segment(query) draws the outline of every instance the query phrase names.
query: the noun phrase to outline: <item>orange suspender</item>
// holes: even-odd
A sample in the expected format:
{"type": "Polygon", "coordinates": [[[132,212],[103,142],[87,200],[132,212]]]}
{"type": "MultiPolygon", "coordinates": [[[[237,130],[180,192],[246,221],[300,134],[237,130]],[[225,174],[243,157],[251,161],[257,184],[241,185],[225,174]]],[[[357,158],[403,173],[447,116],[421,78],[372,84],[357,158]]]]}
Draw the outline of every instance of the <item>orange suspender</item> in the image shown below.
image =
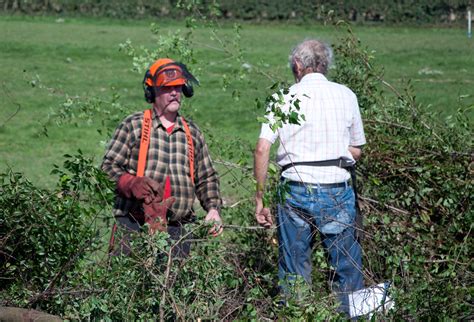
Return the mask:
{"type": "Polygon", "coordinates": [[[151,115],[151,109],[149,109],[144,111],[144,120],[143,118],[141,137],[138,161],[137,172],[136,177],[143,177],[147,158],[147,154],[150,140],[150,135],[152,122],[151,115]]]}
{"type": "MultiPolygon", "coordinates": [[[[144,111],[144,116],[141,135],[139,154],[137,172],[137,177],[143,177],[146,164],[148,149],[150,141],[150,135],[152,123],[151,115],[153,110],[149,109],[144,111]]],[[[181,118],[185,132],[187,141],[188,149],[188,155],[190,170],[190,174],[192,183],[194,184],[194,146],[190,130],[188,125],[182,116],[181,118]]]]}
{"type": "Polygon", "coordinates": [[[187,123],[183,117],[181,117],[182,122],[184,127],[187,140],[188,148],[188,154],[189,164],[190,170],[191,180],[194,186],[194,146],[191,134],[189,127],[187,123]]]}

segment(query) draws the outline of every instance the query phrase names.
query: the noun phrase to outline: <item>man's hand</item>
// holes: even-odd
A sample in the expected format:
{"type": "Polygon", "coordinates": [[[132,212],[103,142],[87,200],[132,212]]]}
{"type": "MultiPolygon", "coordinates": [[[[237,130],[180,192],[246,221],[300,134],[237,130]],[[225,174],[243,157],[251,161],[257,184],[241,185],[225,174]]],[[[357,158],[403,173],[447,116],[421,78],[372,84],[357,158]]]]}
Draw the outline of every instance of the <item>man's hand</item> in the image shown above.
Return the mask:
{"type": "Polygon", "coordinates": [[[257,223],[267,229],[271,227],[273,225],[273,221],[271,213],[269,208],[267,208],[263,207],[263,201],[261,197],[257,197],[255,198],[256,202],[255,217],[257,221],[257,223]]]}
{"type": "Polygon", "coordinates": [[[223,227],[221,218],[217,210],[215,209],[211,209],[206,216],[205,219],[206,222],[214,222],[214,223],[213,227],[209,230],[209,234],[213,236],[214,237],[219,236],[223,231],[223,227]]]}
{"type": "Polygon", "coordinates": [[[133,197],[139,200],[143,200],[145,204],[150,204],[153,200],[157,199],[161,202],[163,194],[163,189],[159,183],[147,177],[137,177],[132,175],[128,173],[124,173],[120,178],[117,184],[117,188],[119,192],[127,198],[133,197]]]}

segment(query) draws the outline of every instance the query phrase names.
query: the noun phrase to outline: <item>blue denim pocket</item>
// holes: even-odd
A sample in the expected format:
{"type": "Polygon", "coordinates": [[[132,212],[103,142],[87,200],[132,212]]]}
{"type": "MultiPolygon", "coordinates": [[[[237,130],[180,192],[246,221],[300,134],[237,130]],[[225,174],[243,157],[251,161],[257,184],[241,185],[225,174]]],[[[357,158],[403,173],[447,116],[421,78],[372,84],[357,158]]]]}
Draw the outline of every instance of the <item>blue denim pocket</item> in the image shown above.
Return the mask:
{"type": "Polygon", "coordinates": [[[353,191],[350,187],[345,188],[322,189],[318,195],[318,201],[314,207],[318,208],[315,214],[319,213],[316,218],[317,224],[322,234],[338,234],[347,228],[353,226],[355,221],[355,203],[353,191]]]}

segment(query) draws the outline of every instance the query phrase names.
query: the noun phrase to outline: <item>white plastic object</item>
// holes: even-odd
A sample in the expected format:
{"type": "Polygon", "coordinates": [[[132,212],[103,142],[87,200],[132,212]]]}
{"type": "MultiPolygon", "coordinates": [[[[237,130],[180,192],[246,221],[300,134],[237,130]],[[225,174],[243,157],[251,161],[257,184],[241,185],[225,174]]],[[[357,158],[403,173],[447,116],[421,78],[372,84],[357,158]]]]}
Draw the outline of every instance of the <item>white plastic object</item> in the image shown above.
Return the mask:
{"type": "Polygon", "coordinates": [[[349,298],[350,314],[351,318],[362,316],[366,316],[370,319],[372,315],[376,312],[386,312],[394,307],[394,302],[388,295],[388,291],[390,286],[390,282],[386,282],[371,286],[367,288],[356,291],[349,294],[349,298]]]}

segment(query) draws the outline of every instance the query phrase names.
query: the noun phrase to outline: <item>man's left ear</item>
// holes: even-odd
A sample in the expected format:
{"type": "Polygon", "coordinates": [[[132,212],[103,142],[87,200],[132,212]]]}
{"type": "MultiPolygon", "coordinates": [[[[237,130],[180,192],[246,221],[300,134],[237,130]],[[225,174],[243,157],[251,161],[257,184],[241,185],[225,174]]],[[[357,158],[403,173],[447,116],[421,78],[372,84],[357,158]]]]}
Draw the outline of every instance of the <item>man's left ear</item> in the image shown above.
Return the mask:
{"type": "Polygon", "coordinates": [[[293,72],[295,79],[296,82],[299,82],[301,78],[302,70],[302,65],[300,61],[296,59],[295,58],[293,65],[293,72]]]}
{"type": "Polygon", "coordinates": [[[182,92],[184,96],[189,98],[193,96],[194,93],[193,86],[189,83],[188,82],[182,86],[182,92]]]}

